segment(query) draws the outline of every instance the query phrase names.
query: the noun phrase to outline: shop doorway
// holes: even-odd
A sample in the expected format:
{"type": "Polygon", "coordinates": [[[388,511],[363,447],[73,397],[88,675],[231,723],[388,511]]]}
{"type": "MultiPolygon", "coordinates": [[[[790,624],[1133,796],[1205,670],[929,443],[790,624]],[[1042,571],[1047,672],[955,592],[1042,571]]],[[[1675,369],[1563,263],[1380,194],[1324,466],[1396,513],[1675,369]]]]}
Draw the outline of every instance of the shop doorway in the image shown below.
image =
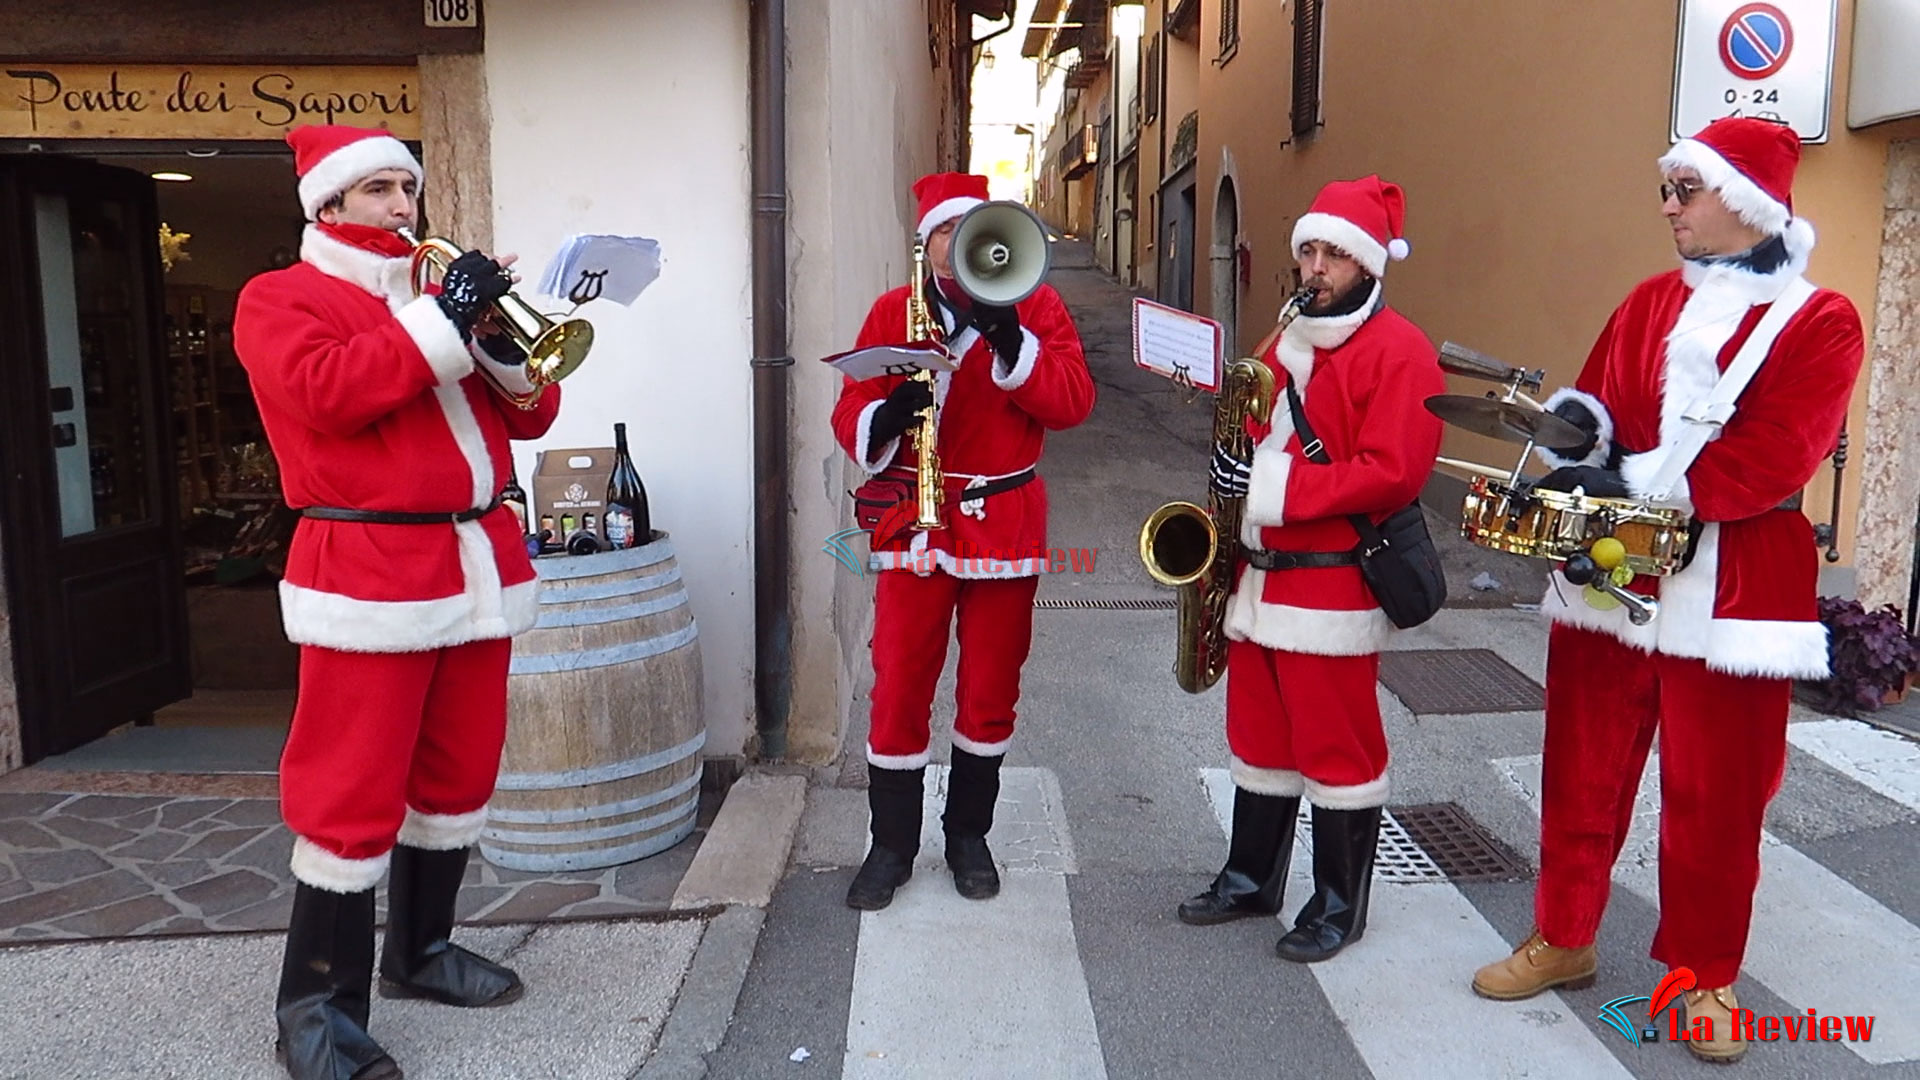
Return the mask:
{"type": "Polygon", "coordinates": [[[272,772],[290,715],[299,655],[281,630],[277,586],[295,519],[285,507],[248,380],[233,353],[231,327],[238,292],[252,276],[297,260],[302,227],[291,155],[281,143],[200,144],[118,141],[68,144],[31,153],[0,153],[0,183],[8,194],[0,218],[0,261],[7,278],[40,286],[8,293],[4,452],[11,477],[5,535],[26,762],[92,771],[272,772]],[[60,204],[74,223],[63,235],[50,208],[60,204]],[[124,306],[115,323],[100,309],[124,306]]]}

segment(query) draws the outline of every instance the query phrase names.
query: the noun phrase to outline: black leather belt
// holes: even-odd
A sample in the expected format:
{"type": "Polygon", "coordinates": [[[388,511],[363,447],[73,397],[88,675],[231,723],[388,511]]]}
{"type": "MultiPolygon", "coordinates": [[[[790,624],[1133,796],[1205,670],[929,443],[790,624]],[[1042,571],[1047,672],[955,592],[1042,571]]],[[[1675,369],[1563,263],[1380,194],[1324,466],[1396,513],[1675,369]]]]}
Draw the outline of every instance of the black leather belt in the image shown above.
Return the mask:
{"type": "MultiPolygon", "coordinates": [[[[979,486],[964,489],[950,501],[973,501],[1015,489],[1035,479],[1037,474],[1034,469],[1029,468],[1018,473],[987,482],[979,486]]],[[[914,475],[915,471],[911,466],[892,466],[886,471],[897,475],[908,476],[914,475]]]]}
{"type": "Polygon", "coordinates": [[[1257,549],[1248,549],[1245,553],[1248,563],[1255,568],[1265,571],[1308,568],[1323,568],[1343,566],[1358,566],[1359,556],[1356,550],[1321,552],[1284,551],[1257,549]]]}
{"type": "Polygon", "coordinates": [[[501,506],[501,500],[497,497],[486,507],[454,512],[408,512],[329,507],[303,507],[300,512],[303,517],[321,520],[381,524],[414,525],[452,524],[477,520],[501,506]]]}

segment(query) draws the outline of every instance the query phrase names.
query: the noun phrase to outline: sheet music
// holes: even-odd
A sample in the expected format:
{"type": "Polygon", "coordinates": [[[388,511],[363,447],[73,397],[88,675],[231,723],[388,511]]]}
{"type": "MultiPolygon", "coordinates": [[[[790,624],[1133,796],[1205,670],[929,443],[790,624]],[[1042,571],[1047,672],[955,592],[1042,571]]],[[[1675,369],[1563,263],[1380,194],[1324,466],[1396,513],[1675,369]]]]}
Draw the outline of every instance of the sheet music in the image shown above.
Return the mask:
{"type": "Polygon", "coordinates": [[[1141,298],[1135,298],[1133,306],[1133,350],[1136,365],[1185,385],[1213,391],[1218,389],[1221,346],[1223,335],[1221,324],[1213,320],[1141,298]]]}
{"type": "Polygon", "coordinates": [[[921,369],[950,372],[957,371],[957,366],[945,352],[936,346],[923,344],[878,345],[849,351],[822,358],[827,363],[858,381],[888,375],[910,375],[921,369]]]}
{"type": "Polygon", "coordinates": [[[542,294],[579,305],[596,299],[605,299],[629,306],[660,275],[661,263],[659,242],[648,238],[595,234],[576,234],[565,241],[547,267],[539,283],[539,290],[542,294]]]}

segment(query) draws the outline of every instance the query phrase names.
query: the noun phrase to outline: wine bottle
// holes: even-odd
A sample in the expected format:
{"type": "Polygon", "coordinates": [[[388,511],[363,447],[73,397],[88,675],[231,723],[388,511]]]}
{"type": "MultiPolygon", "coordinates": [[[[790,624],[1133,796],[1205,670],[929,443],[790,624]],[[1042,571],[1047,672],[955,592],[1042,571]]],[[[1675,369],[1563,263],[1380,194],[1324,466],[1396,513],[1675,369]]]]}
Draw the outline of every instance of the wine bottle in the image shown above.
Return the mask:
{"type": "Polygon", "coordinates": [[[624,423],[615,423],[616,456],[605,499],[605,524],[609,548],[615,550],[638,547],[650,542],[652,533],[647,495],[638,472],[629,455],[624,423]]]}
{"type": "Polygon", "coordinates": [[[522,536],[528,535],[531,531],[528,519],[527,495],[517,482],[517,469],[510,456],[510,474],[508,483],[501,493],[501,501],[512,510],[518,528],[522,536]]]}

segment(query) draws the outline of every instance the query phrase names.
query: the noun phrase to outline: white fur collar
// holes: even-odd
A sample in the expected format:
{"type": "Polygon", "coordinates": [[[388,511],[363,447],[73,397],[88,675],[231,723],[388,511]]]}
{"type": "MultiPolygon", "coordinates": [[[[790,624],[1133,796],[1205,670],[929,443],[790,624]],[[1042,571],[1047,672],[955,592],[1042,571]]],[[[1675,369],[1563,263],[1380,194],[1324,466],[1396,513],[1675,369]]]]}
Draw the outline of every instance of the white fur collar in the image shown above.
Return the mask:
{"type": "Polygon", "coordinates": [[[1784,237],[1788,258],[1779,266],[1765,274],[1726,264],[1705,265],[1691,261],[1682,262],[1682,281],[1697,293],[1707,291],[1719,293],[1729,302],[1740,302],[1743,307],[1773,302],[1790,282],[1804,273],[1815,242],[1815,231],[1805,219],[1795,218],[1788,225],[1784,237]]]}
{"type": "Polygon", "coordinates": [[[1368,299],[1361,307],[1350,313],[1333,316],[1299,316],[1289,325],[1283,335],[1283,343],[1292,342],[1310,348],[1333,350],[1344,344],[1361,325],[1382,307],[1381,280],[1375,279],[1368,299]]]}
{"type": "Polygon", "coordinates": [[[316,223],[305,226],[301,248],[301,259],[328,275],[355,284],[395,307],[413,299],[410,277],[410,259],[406,257],[388,257],[341,241],[327,234],[316,223]]]}

